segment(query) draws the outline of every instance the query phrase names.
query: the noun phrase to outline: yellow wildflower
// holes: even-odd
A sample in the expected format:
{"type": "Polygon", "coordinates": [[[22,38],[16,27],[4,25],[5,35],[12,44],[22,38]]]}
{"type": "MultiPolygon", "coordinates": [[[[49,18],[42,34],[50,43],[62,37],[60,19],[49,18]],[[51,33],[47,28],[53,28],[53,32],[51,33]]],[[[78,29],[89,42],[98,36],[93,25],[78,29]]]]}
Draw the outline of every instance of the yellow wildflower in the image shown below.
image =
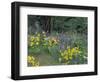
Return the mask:
{"type": "Polygon", "coordinates": [[[30,42],[30,46],[33,46],[34,44],[34,42],[30,42]]]}
{"type": "Polygon", "coordinates": [[[68,60],[72,60],[74,54],[75,55],[76,55],[80,53],[80,51],[78,47],[70,48],[71,47],[67,48],[67,50],[62,51],[60,50],[61,57],[66,60],[67,63],[68,60]]]}
{"type": "Polygon", "coordinates": [[[35,57],[31,56],[28,56],[27,60],[29,64],[31,64],[33,66],[39,66],[39,61],[37,61],[35,57]]]}
{"type": "Polygon", "coordinates": [[[36,45],[39,45],[39,42],[36,42],[36,45]]]}
{"type": "Polygon", "coordinates": [[[30,63],[32,59],[31,56],[28,56],[27,61],[28,59],[28,63],[30,63]]]}
{"type": "Polygon", "coordinates": [[[36,40],[35,39],[35,37],[33,36],[29,39],[32,41],[36,40]]]}
{"type": "Polygon", "coordinates": [[[37,40],[35,41],[40,41],[40,38],[38,37],[34,38],[37,40]]]}

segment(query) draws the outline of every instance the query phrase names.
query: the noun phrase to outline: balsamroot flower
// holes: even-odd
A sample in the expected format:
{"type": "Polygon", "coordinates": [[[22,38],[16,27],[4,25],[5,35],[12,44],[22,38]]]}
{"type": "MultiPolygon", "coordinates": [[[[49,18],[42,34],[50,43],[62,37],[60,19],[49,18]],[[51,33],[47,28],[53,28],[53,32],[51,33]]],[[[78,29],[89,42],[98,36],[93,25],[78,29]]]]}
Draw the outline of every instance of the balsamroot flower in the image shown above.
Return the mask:
{"type": "Polygon", "coordinates": [[[27,59],[28,63],[32,65],[33,66],[39,66],[39,61],[36,60],[36,58],[30,55],[27,57],[27,59]]]}
{"type": "Polygon", "coordinates": [[[80,52],[80,51],[79,47],[70,48],[70,46],[67,50],[66,50],[61,51],[60,49],[60,52],[61,58],[67,61],[70,60],[72,60],[74,56],[79,54],[80,52]]]}

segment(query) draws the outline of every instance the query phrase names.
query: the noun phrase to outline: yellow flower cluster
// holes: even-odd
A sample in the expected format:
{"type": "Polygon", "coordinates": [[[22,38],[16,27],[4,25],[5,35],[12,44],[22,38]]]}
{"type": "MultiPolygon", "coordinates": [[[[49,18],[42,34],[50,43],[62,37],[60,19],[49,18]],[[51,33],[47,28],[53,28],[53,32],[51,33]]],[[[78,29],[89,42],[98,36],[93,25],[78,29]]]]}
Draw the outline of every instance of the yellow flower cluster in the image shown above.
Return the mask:
{"type": "Polygon", "coordinates": [[[39,61],[37,61],[35,57],[29,55],[27,58],[28,63],[32,65],[33,66],[39,66],[39,61]]]}
{"type": "Polygon", "coordinates": [[[29,46],[32,47],[40,45],[41,42],[43,44],[41,45],[48,46],[49,47],[50,45],[50,47],[55,45],[58,44],[58,40],[56,38],[52,37],[47,37],[45,32],[42,32],[42,34],[38,33],[36,33],[36,35],[31,36],[29,40],[29,46]]]}
{"type": "Polygon", "coordinates": [[[58,40],[55,38],[51,38],[47,41],[49,42],[49,46],[52,46],[58,44],[58,40]]]}
{"type": "Polygon", "coordinates": [[[31,36],[30,38],[30,42],[29,46],[34,47],[32,46],[39,45],[40,41],[40,34],[37,34],[37,36],[31,36]]]}
{"type": "Polygon", "coordinates": [[[72,60],[73,56],[74,56],[80,53],[79,47],[75,47],[73,48],[68,48],[67,50],[61,51],[60,50],[61,57],[67,61],[70,60],[72,60]]]}

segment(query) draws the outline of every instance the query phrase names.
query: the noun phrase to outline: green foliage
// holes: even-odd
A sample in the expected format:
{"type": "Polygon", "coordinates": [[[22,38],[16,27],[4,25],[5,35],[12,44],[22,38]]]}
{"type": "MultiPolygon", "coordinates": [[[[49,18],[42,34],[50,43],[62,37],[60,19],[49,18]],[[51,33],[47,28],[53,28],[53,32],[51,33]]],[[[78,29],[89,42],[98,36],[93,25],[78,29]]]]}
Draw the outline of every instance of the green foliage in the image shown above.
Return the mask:
{"type": "MultiPolygon", "coordinates": [[[[52,36],[47,36],[45,32],[41,33],[42,34],[38,33],[37,33],[33,35],[29,36],[28,43],[29,41],[28,46],[28,54],[34,54],[30,56],[32,56],[36,59],[37,58],[37,60],[39,63],[40,66],[42,62],[39,62],[39,59],[36,57],[39,57],[40,55],[44,55],[44,54],[49,56],[53,59],[52,64],[50,62],[51,66],[53,64],[57,64],[55,65],[60,64],[82,64],[87,63],[87,53],[86,49],[87,51],[86,45],[88,44],[84,45],[84,42],[79,35],[75,34],[70,36],[72,37],[69,38],[72,38],[72,42],[71,42],[72,44],[66,47],[63,48],[65,49],[60,48],[60,45],[58,44],[62,44],[62,41],[59,41],[59,38],[53,36],[55,35],[53,34],[50,35],[54,35],[52,36]]],[[[35,65],[30,65],[33,66],[35,65]]],[[[66,46],[65,44],[64,46],[66,46]]],[[[49,66],[49,63],[48,64],[49,66]]]]}
{"type": "Polygon", "coordinates": [[[29,15],[28,18],[28,65],[31,66],[35,66],[52,65],[64,65],[82,64],[86,64],[88,60],[87,51],[87,26],[88,20],[87,22],[87,17],[77,17],[53,16],[45,16],[33,15],[29,15]]]}
{"type": "Polygon", "coordinates": [[[65,16],[40,16],[36,15],[38,16],[34,15],[29,15],[28,20],[29,24],[28,22],[28,27],[32,26],[30,27],[33,29],[36,27],[35,32],[38,27],[39,26],[40,26],[41,29],[42,27],[41,31],[43,31],[43,30],[47,32],[47,31],[50,32],[55,31],[59,33],[60,32],[66,32],[66,30],[72,32],[85,33],[86,35],[87,31],[87,24],[88,20],[87,17],[73,17],[67,16],[69,17],[65,16]],[[37,24],[38,24],[38,25],[37,27],[35,23],[34,25],[34,23],[38,22],[37,24]],[[34,28],[32,28],[33,26],[34,28]]]}

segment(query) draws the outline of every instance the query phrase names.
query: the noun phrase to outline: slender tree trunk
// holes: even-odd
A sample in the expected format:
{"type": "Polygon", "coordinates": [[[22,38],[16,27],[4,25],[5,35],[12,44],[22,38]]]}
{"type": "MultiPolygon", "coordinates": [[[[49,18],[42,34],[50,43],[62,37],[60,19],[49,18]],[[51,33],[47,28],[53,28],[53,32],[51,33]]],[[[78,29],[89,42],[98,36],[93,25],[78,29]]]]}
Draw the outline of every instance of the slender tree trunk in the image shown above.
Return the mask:
{"type": "Polygon", "coordinates": [[[46,32],[50,33],[51,27],[51,17],[47,16],[43,16],[41,21],[43,30],[46,32]]]}

